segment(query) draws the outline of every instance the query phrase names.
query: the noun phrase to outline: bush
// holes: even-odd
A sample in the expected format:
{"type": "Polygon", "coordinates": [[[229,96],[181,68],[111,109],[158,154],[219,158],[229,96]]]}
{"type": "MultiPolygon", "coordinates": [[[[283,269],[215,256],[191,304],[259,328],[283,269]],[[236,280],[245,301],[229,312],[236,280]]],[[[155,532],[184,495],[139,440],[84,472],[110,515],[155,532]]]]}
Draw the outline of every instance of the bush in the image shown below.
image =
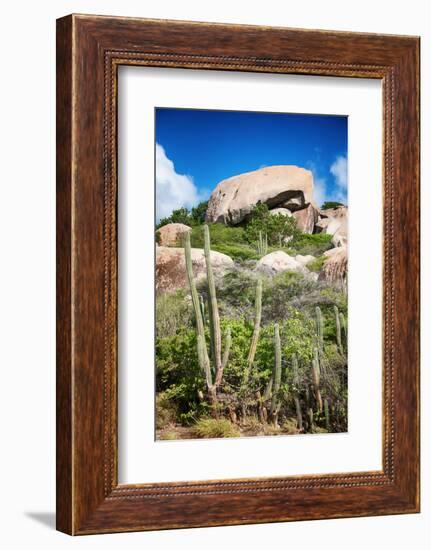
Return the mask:
{"type": "Polygon", "coordinates": [[[171,399],[167,398],[165,393],[161,392],[156,395],[156,429],[162,429],[176,422],[178,412],[177,408],[175,404],[171,399]]]}
{"type": "Polygon", "coordinates": [[[262,305],[262,315],[265,322],[276,322],[286,318],[288,314],[289,306],[296,305],[299,299],[319,289],[319,284],[311,279],[297,272],[286,271],[264,281],[262,305]]]}
{"type": "Polygon", "coordinates": [[[345,206],[344,204],[336,201],[325,201],[321,207],[321,210],[331,209],[340,207],[341,206],[345,206]]]}
{"type": "MultiPolygon", "coordinates": [[[[211,249],[214,249],[214,246],[218,245],[235,244],[248,244],[245,235],[244,228],[238,226],[232,227],[219,223],[209,224],[209,229],[211,241],[211,249]]],[[[193,227],[190,234],[191,244],[192,247],[203,248],[204,244],[204,233],[202,225],[193,227]]]]}
{"type": "Polygon", "coordinates": [[[320,256],[326,251],[334,247],[331,241],[332,237],[331,235],[323,233],[318,233],[316,234],[297,234],[289,244],[289,252],[294,254],[320,256]]]}
{"type": "Polygon", "coordinates": [[[169,294],[161,294],[156,297],[156,334],[158,338],[173,336],[182,328],[192,326],[192,308],[186,300],[186,293],[183,289],[175,293],[169,294]]]}
{"type": "Polygon", "coordinates": [[[321,269],[325,260],[326,259],[324,255],[322,255],[309,262],[306,267],[309,271],[316,272],[320,272],[321,269]]]}
{"type": "Polygon", "coordinates": [[[299,234],[296,223],[295,217],[288,217],[281,214],[271,214],[267,205],[259,203],[252,210],[245,231],[248,242],[254,245],[258,242],[260,232],[267,237],[267,241],[269,245],[278,245],[299,234]]]}
{"type": "Polygon", "coordinates": [[[227,419],[201,418],[194,427],[194,432],[198,438],[217,438],[240,437],[240,431],[227,419]]]}
{"type": "Polygon", "coordinates": [[[161,227],[170,223],[181,223],[189,226],[193,226],[198,225],[204,223],[205,219],[206,212],[208,204],[208,200],[200,203],[195,207],[192,208],[191,211],[184,207],[174,210],[170,216],[165,218],[162,218],[156,226],[156,230],[161,227]]]}

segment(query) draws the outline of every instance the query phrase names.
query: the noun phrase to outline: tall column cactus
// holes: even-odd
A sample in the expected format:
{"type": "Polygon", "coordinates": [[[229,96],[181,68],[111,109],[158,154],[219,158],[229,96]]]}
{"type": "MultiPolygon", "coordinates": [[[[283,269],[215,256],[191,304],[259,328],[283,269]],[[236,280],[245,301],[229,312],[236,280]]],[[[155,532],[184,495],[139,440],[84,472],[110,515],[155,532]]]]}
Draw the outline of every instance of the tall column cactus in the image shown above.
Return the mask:
{"type": "Polygon", "coordinates": [[[255,313],[254,326],[252,338],[248,355],[246,368],[244,372],[243,385],[247,384],[251,368],[252,368],[257,348],[261,325],[262,303],[262,280],[258,279],[256,287],[255,300],[255,313]]]}
{"type": "Polygon", "coordinates": [[[262,257],[266,255],[268,250],[268,247],[267,234],[263,235],[261,230],[260,232],[259,230],[259,238],[257,246],[257,250],[260,257],[262,257]]]}
{"type": "Polygon", "coordinates": [[[196,323],[197,343],[197,348],[199,364],[205,375],[208,391],[212,386],[212,375],[205,340],[205,332],[201,306],[195,283],[192,266],[190,236],[187,231],[184,238],[185,259],[186,269],[195,316],[196,323]]]}
{"type": "Polygon", "coordinates": [[[329,403],[327,399],[325,399],[324,402],[324,407],[325,423],[326,429],[329,433],[331,430],[331,423],[330,414],[329,403]]]}
{"type": "Polygon", "coordinates": [[[212,339],[213,345],[216,376],[222,368],[221,334],[219,313],[218,308],[213,271],[212,268],[211,260],[210,237],[208,225],[204,225],[204,249],[207,277],[207,282],[211,313],[212,331],[212,339]]]}
{"type": "Polygon", "coordinates": [[[274,340],[275,358],[273,380],[272,397],[270,411],[270,415],[273,422],[277,425],[277,418],[279,406],[278,400],[278,396],[280,388],[281,382],[281,344],[280,340],[279,327],[278,323],[274,323],[274,340]]]}
{"type": "Polygon", "coordinates": [[[339,312],[338,308],[335,304],[334,307],[334,312],[336,328],[336,337],[337,347],[340,354],[343,355],[344,353],[342,341],[341,328],[341,324],[339,312]]]}
{"type": "Polygon", "coordinates": [[[323,332],[323,324],[324,324],[321,310],[319,306],[318,305],[315,309],[316,317],[316,328],[318,344],[319,352],[323,352],[324,345],[323,332]]]}
{"type": "Polygon", "coordinates": [[[347,325],[346,320],[343,313],[341,312],[340,311],[339,316],[340,321],[342,336],[343,334],[345,347],[346,353],[347,351],[348,346],[347,333],[347,325]]]}
{"type": "Polygon", "coordinates": [[[321,412],[323,408],[323,404],[320,389],[320,369],[317,349],[315,349],[315,355],[312,361],[312,376],[314,392],[315,397],[319,412],[321,412]]]}
{"type": "Polygon", "coordinates": [[[210,342],[215,374],[214,382],[212,377],[211,365],[208,354],[205,337],[205,330],[203,314],[204,311],[203,304],[199,298],[196,288],[192,266],[190,236],[188,231],[184,237],[184,243],[186,270],[196,321],[197,345],[198,360],[201,368],[205,375],[208,392],[210,400],[214,407],[214,413],[217,414],[216,406],[217,404],[217,390],[221,383],[224,369],[228,363],[231,344],[231,335],[229,327],[226,331],[225,336],[225,349],[222,357],[222,350],[220,320],[217,301],[214,278],[211,262],[211,254],[209,229],[207,225],[204,226],[204,250],[206,267],[209,303],[208,313],[210,332],[210,342]]]}
{"type": "Polygon", "coordinates": [[[292,357],[293,382],[294,388],[294,399],[296,411],[297,419],[297,426],[300,432],[303,430],[303,421],[302,417],[301,406],[299,396],[299,377],[298,362],[296,354],[293,354],[292,357]]]}

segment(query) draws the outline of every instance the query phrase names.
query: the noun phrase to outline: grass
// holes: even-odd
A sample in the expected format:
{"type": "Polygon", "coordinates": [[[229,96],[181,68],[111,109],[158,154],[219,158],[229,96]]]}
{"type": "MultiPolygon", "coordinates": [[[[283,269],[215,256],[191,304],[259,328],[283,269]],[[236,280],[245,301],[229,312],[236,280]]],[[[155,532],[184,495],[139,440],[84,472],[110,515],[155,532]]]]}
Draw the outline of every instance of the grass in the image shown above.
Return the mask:
{"type": "Polygon", "coordinates": [[[161,294],[156,297],[156,331],[158,339],[175,335],[180,328],[192,325],[192,312],[186,300],[187,290],[180,290],[171,294],[161,294]]]}
{"type": "Polygon", "coordinates": [[[294,255],[298,254],[303,255],[312,255],[317,257],[322,255],[326,251],[334,247],[331,241],[332,236],[324,233],[319,233],[317,234],[301,234],[295,237],[293,241],[289,243],[289,248],[288,253],[294,255]]]}
{"type": "Polygon", "coordinates": [[[227,419],[201,418],[203,419],[198,420],[194,427],[194,432],[197,438],[220,438],[239,437],[241,432],[227,419]]]}
{"type": "Polygon", "coordinates": [[[307,265],[307,269],[313,272],[320,272],[321,269],[325,260],[326,259],[324,255],[321,255],[314,260],[308,263],[307,265]]]}

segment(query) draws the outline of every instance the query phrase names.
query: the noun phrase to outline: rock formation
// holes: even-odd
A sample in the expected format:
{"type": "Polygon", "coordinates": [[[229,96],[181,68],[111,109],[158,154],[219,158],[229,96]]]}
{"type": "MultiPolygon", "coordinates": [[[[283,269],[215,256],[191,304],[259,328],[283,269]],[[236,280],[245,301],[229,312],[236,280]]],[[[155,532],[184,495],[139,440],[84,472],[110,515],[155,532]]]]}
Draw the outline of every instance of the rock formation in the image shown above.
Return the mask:
{"type": "Polygon", "coordinates": [[[275,215],[281,214],[287,217],[292,217],[292,212],[286,208],[275,208],[270,211],[270,214],[275,215]]]}
{"type": "MultiPolygon", "coordinates": [[[[156,249],[156,270],[155,277],[157,293],[164,292],[173,292],[181,288],[187,288],[188,284],[185,263],[184,249],[171,247],[159,246],[156,249]]],[[[234,261],[228,256],[219,252],[211,251],[211,262],[215,276],[221,276],[229,269],[234,267],[234,261]]],[[[206,274],[204,251],[201,249],[192,248],[191,251],[193,271],[197,280],[205,278],[206,274]]]]}
{"type": "Polygon", "coordinates": [[[335,282],[342,283],[346,282],[348,267],[348,254],[346,246],[340,246],[329,250],[324,253],[325,259],[321,270],[318,279],[322,281],[333,283],[335,282]]]}
{"type": "Polygon", "coordinates": [[[267,275],[275,275],[284,271],[292,271],[304,273],[304,274],[308,272],[304,265],[293,257],[282,251],[275,251],[261,258],[256,265],[256,270],[267,275]]]}
{"type": "Polygon", "coordinates": [[[348,209],[345,205],[334,208],[320,211],[320,215],[321,219],[316,223],[316,230],[332,235],[332,243],[337,247],[347,245],[348,235],[348,209]]]}
{"type": "Polygon", "coordinates": [[[206,214],[206,219],[208,223],[220,222],[231,225],[236,225],[245,219],[250,213],[254,206],[260,203],[267,204],[270,210],[274,208],[284,208],[292,212],[305,208],[313,202],[313,177],[311,171],[295,166],[288,166],[282,165],[262,168],[258,170],[238,175],[222,181],[216,187],[210,197],[206,214]]]}
{"type": "Polygon", "coordinates": [[[316,259],[313,255],[296,255],[295,258],[296,261],[305,266],[316,259]]]}
{"type": "Polygon", "coordinates": [[[163,226],[156,231],[157,241],[158,246],[177,246],[181,245],[181,237],[185,232],[192,231],[190,227],[184,224],[178,223],[170,223],[163,226]]]}
{"type": "Polygon", "coordinates": [[[292,215],[295,217],[297,224],[298,229],[303,233],[312,234],[314,231],[315,225],[319,219],[319,211],[316,207],[310,204],[308,206],[300,210],[294,211],[292,215]]]}

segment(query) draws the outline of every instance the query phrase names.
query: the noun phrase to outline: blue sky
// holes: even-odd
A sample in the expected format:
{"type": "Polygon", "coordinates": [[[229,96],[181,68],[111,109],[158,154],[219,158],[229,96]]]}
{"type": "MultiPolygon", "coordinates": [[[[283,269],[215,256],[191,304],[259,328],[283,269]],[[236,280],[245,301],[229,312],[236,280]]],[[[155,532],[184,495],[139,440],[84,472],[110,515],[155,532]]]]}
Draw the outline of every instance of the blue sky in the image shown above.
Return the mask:
{"type": "Polygon", "coordinates": [[[270,165],[293,164],[312,170],[315,184],[315,200],[320,205],[326,200],[336,200],[347,204],[347,116],[337,116],[229,111],[156,108],[156,198],[157,218],[168,216],[173,209],[183,206],[190,208],[202,200],[206,200],[218,182],[229,177],[270,165]]]}

